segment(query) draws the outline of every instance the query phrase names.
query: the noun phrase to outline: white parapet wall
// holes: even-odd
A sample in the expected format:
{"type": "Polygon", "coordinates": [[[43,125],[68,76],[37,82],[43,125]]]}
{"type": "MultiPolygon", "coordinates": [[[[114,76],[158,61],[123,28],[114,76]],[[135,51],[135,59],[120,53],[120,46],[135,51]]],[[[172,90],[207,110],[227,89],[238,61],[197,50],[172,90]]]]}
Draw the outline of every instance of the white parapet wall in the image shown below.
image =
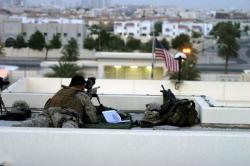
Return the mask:
{"type": "MultiPolygon", "coordinates": [[[[175,95],[201,95],[210,96],[216,100],[227,101],[241,101],[250,102],[250,93],[246,93],[250,90],[250,82],[224,82],[202,81],[185,81],[181,83],[179,89],[175,89],[175,83],[168,80],[124,80],[102,79],[97,79],[95,86],[99,86],[102,88],[98,89],[98,94],[117,94],[121,95],[125,94],[132,95],[161,95],[160,89],[162,91],[161,85],[164,85],[166,89],[171,89],[175,95]]],[[[49,93],[53,94],[61,88],[61,85],[68,85],[71,79],[63,78],[23,78],[11,86],[7,89],[3,91],[3,95],[10,93],[24,93],[49,94],[49,93]]]]}
{"type": "MultiPolygon", "coordinates": [[[[101,87],[98,91],[102,104],[119,110],[134,111],[141,111],[145,110],[146,104],[154,102],[162,104],[163,100],[161,92],[161,85],[164,85],[166,89],[170,88],[174,94],[181,98],[186,98],[193,99],[196,103],[196,107],[201,119],[201,123],[206,124],[219,124],[250,125],[250,119],[248,118],[250,115],[250,93],[246,93],[250,90],[250,83],[246,82],[216,82],[194,81],[186,81],[180,84],[179,89],[175,89],[175,84],[172,82],[164,80],[120,80],[98,79],[95,85],[101,87]],[[209,101],[201,96],[202,95],[209,97],[209,101]],[[207,102],[214,103],[214,106],[210,106],[207,102]],[[226,105],[222,105],[222,103],[226,103],[226,105]]],[[[24,100],[33,108],[42,108],[47,100],[57,91],[61,88],[61,85],[68,85],[71,79],[61,78],[26,78],[20,80],[2,92],[3,101],[7,107],[11,107],[14,102],[18,100],[24,100]]],[[[97,105],[97,100],[93,98],[93,102],[97,105]]]]}
{"type": "Polygon", "coordinates": [[[99,165],[115,166],[119,165],[124,166],[150,166],[154,165],[161,166],[171,165],[178,166],[188,165],[197,166],[245,166],[250,165],[250,132],[244,131],[207,131],[163,130],[111,130],[89,129],[60,129],[38,128],[0,128],[0,163],[10,166],[66,166],[70,165],[75,166],[101,166],[99,165]]]}

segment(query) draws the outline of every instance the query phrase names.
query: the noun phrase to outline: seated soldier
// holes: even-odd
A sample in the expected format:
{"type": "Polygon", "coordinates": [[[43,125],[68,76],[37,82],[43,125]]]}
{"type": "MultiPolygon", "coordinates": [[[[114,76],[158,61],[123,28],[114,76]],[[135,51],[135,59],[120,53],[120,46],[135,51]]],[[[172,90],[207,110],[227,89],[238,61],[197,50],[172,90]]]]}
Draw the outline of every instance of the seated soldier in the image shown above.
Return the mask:
{"type": "Polygon", "coordinates": [[[14,126],[31,127],[43,127],[72,128],[76,128],[80,127],[86,123],[97,123],[96,108],[95,108],[86,92],[84,92],[85,86],[85,80],[83,76],[77,76],[73,77],[68,88],[65,86],[60,90],[50,99],[46,102],[43,113],[36,118],[35,119],[23,122],[20,124],[14,126]]]}

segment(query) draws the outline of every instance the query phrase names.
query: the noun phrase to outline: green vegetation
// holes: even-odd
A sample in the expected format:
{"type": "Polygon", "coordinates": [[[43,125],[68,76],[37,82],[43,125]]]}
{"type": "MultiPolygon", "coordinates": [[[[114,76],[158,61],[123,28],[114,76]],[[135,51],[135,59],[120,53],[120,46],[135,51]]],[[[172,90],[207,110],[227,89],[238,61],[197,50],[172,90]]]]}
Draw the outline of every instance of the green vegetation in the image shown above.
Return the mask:
{"type": "Polygon", "coordinates": [[[203,35],[201,33],[194,31],[192,31],[192,38],[199,38],[203,35]]]}
{"type": "MultiPolygon", "coordinates": [[[[189,36],[184,34],[181,34],[172,40],[172,46],[173,48],[178,50],[181,51],[185,48],[189,48],[191,51],[191,53],[187,55],[187,59],[182,62],[182,67],[181,76],[182,80],[199,80],[200,78],[200,72],[196,67],[197,61],[196,50],[194,49],[189,36]]],[[[174,73],[170,75],[170,79],[177,79],[178,77],[178,73],[174,73]]]]}
{"type": "Polygon", "coordinates": [[[162,32],[162,22],[156,22],[154,26],[155,32],[155,36],[159,36],[162,32]]]}
{"type": "Polygon", "coordinates": [[[32,49],[42,51],[45,46],[45,40],[44,35],[39,31],[37,31],[33,34],[32,34],[28,43],[28,46],[32,49]]]}
{"type": "Polygon", "coordinates": [[[55,65],[49,68],[51,68],[53,72],[46,75],[49,77],[72,77],[77,74],[84,74],[80,72],[82,68],[78,66],[74,62],[78,60],[79,52],[77,41],[73,38],[72,38],[67,42],[69,43],[65,45],[62,52],[62,56],[59,61],[59,65],[55,65]]]}
{"type": "Polygon", "coordinates": [[[238,55],[238,51],[240,47],[236,39],[240,37],[240,24],[234,24],[231,22],[222,22],[220,23],[219,23],[215,26],[214,27],[211,33],[213,35],[218,39],[217,41],[219,50],[218,51],[218,55],[224,59],[225,59],[225,67],[224,71],[226,75],[228,72],[228,63],[230,58],[236,58],[238,55]]]}
{"type": "Polygon", "coordinates": [[[124,41],[121,37],[116,35],[112,35],[110,38],[109,42],[108,46],[109,44],[109,49],[107,50],[112,51],[110,50],[119,51],[124,51],[126,50],[126,46],[124,41]]]}
{"type": "Polygon", "coordinates": [[[128,51],[139,50],[141,46],[141,41],[132,37],[128,37],[126,45],[126,47],[128,51]]]}
{"type": "Polygon", "coordinates": [[[67,42],[69,43],[65,45],[62,51],[63,56],[62,56],[60,60],[63,61],[76,61],[78,60],[79,52],[77,41],[73,38],[72,38],[67,42]]]}
{"type": "Polygon", "coordinates": [[[53,36],[53,37],[50,41],[48,45],[46,42],[45,47],[46,52],[45,59],[46,61],[48,58],[48,53],[50,49],[59,49],[63,46],[62,45],[60,38],[60,35],[58,34],[54,35],[53,36]]]}
{"type": "Polygon", "coordinates": [[[1,42],[0,45],[0,55],[4,55],[4,46],[1,42]]]}
{"type": "Polygon", "coordinates": [[[188,35],[184,34],[180,34],[180,35],[173,39],[172,42],[172,48],[176,49],[180,51],[182,51],[182,49],[188,47],[189,49],[191,45],[192,45],[190,41],[190,37],[188,35]]]}
{"type": "Polygon", "coordinates": [[[94,38],[89,37],[85,39],[84,42],[84,48],[87,49],[91,50],[96,49],[96,44],[97,46],[96,40],[92,39],[94,38]]]}
{"type": "Polygon", "coordinates": [[[84,74],[82,73],[81,72],[81,68],[75,64],[67,62],[59,62],[59,65],[55,65],[51,67],[50,67],[53,71],[53,73],[48,73],[47,76],[50,77],[56,77],[65,78],[72,77],[77,74],[84,74]]]}
{"type": "Polygon", "coordinates": [[[50,40],[49,47],[52,49],[60,49],[62,47],[62,43],[60,37],[60,35],[58,34],[54,35],[53,34],[53,38],[50,40]]]}
{"type": "Polygon", "coordinates": [[[14,41],[13,47],[18,49],[22,48],[26,48],[28,45],[24,38],[22,34],[18,34],[20,35],[17,35],[15,42],[14,41]]]}
{"type": "Polygon", "coordinates": [[[170,49],[170,45],[168,41],[164,38],[160,41],[163,46],[168,50],[170,49]]]}

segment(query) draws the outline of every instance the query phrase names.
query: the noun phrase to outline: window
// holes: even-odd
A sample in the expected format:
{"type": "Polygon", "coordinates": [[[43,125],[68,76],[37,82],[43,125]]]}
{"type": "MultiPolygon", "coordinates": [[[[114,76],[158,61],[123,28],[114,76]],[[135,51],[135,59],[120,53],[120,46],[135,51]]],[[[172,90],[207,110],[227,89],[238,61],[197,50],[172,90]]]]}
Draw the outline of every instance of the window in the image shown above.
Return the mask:
{"type": "Polygon", "coordinates": [[[78,33],[77,36],[80,37],[81,37],[81,33],[78,33]]]}
{"type": "Polygon", "coordinates": [[[61,36],[61,33],[57,33],[58,36],[61,36]]]}
{"type": "Polygon", "coordinates": [[[26,36],[28,34],[25,32],[23,32],[23,36],[26,36]]]}
{"type": "Polygon", "coordinates": [[[68,34],[66,33],[64,33],[64,37],[67,37],[68,34]]]}
{"type": "Polygon", "coordinates": [[[44,36],[47,36],[47,33],[45,31],[44,36]]]}

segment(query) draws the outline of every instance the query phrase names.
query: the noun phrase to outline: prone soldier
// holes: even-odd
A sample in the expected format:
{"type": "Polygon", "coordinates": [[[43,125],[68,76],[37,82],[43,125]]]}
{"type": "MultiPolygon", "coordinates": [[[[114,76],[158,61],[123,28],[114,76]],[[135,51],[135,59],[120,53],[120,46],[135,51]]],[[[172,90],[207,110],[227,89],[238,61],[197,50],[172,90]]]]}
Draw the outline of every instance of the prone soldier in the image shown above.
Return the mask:
{"type": "Polygon", "coordinates": [[[96,109],[92,103],[90,98],[88,94],[84,91],[86,84],[86,82],[83,76],[77,75],[72,78],[69,86],[63,86],[61,90],[60,90],[51,98],[47,101],[44,107],[44,110],[37,118],[26,121],[13,126],[24,127],[45,127],[68,128],[77,128],[81,127],[85,123],[97,123],[96,109]]]}

